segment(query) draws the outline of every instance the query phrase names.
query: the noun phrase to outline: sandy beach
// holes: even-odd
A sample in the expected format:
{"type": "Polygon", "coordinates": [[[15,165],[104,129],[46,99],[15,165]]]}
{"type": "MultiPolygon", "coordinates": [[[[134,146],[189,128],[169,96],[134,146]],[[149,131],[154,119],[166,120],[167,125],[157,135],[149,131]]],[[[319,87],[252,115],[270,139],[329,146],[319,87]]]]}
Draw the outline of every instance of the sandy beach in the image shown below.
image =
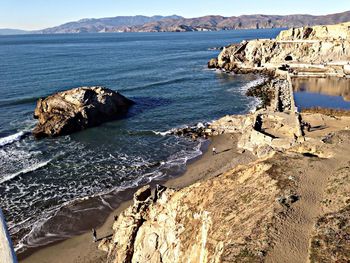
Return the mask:
{"type": "MultiPolygon", "coordinates": [[[[182,175],[169,180],[164,184],[168,187],[179,189],[187,186],[204,179],[217,176],[226,171],[240,164],[248,163],[256,158],[249,152],[240,153],[237,149],[237,136],[226,134],[212,137],[208,150],[200,157],[195,161],[188,164],[186,172],[182,175]],[[218,153],[215,155],[212,154],[211,149],[214,145],[218,153]]],[[[92,234],[89,232],[40,249],[24,259],[20,258],[20,262],[27,263],[59,263],[63,262],[67,263],[90,262],[104,262],[106,254],[97,249],[98,243],[92,243],[92,234]]],[[[105,223],[97,229],[98,239],[111,235],[112,231],[111,227],[115,216],[119,214],[131,204],[131,200],[121,204],[116,210],[111,213],[105,223]]]]}

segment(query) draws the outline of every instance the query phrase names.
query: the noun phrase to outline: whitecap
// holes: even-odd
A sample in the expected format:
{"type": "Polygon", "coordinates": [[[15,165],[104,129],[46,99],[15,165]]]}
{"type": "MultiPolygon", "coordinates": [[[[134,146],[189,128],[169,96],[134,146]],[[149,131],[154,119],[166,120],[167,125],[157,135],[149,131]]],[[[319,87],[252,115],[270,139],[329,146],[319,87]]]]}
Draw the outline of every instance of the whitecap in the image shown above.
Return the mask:
{"type": "Polygon", "coordinates": [[[19,131],[21,132],[18,132],[14,134],[10,135],[6,137],[0,138],[0,147],[2,147],[9,144],[13,143],[22,139],[27,133],[28,132],[23,131],[19,131]]]}
{"type": "Polygon", "coordinates": [[[154,134],[164,136],[170,135],[173,131],[173,129],[170,130],[162,132],[158,131],[152,131],[154,134]]]}
{"type": "Polygon", "coordinates": [[[52,160],[51,158],[50,160],[43,162],[35,164],[29,167],[23,169],[17,172],[12,174],[8,174],[4,176],[0,179],[0,184],[4,183],[5,182],[9,181],[15,178],[20,175],[26,174],[37,170],[45,166],[51,162],[52,160]]]}
{"type": "Polygon", "coordinates": [[[238,90],[239,91],[245,94],[246,91],[251,88],[259,86],[267,82],[268,78],[264,77],[260,77],[262,78],[259,78],[249,82],[242,86],[238,88],[237,87],[231,88],[226,91],[231,92],[233,92],[238,90]]]}

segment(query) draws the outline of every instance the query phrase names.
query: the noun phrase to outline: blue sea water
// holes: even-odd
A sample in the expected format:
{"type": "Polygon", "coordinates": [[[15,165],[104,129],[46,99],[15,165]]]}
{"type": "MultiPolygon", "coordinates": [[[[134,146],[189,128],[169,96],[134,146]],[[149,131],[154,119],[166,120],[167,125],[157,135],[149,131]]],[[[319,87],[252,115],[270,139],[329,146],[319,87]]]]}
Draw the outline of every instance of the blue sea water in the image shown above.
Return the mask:
{"type": "MultiPolygon", "coordinates": [[[[218,55],[219,51],[210,49],[254,38],[273,38],[279,33],[279,29],[264,30],[247,30],[212,32],[170,33],[134,33],[112,34],[0,36],[0,205],[8,221],[11,234],[19,251],[70,236],[64,228],[73,225],[72,221],[81,219],[77,209],[67,209],[73,203],[80,203],[92,196],[99,197],[100,202],[90,204],[91,208],[109,212],[115,207],[113,202],[121,191],[152,181],[179,175],[184,171],[188,161],[200,155],[203,147],[201,143],[171,136],[164,136],[160,133],[176,127],[210,121],[227,114],[241,114],[250,110],[257,101],[245,96],[245,90],[259,77],[251,75],[234,75],[208,70],[205,65],[209,59],[218,55]],[[36,123],[32,116],[38,98],[60,91],[75,87],[101,85],[118,91],[137,102],[126,118],[67,136],[51,139],[35,140],[29,133],[36,123]],[[60,219],[50,223],[56,216],[60,219]]],[[[79,211],[88,211],[87,205],[79,205],[79,211]]]]}

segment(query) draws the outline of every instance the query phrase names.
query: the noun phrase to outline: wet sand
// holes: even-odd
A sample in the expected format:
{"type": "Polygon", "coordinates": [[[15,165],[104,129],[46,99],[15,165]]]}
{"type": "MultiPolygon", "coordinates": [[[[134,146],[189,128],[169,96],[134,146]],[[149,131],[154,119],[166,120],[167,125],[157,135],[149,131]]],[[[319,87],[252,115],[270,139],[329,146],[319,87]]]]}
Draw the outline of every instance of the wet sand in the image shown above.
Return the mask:
{"type": "MultiPolygon", "coordinates": [[[[239,153],[237,149],[237,136],[227,134],[213,137],[209,146],[209,150],[205,152],[202,156],[195,161],[189,164],[185,173],[181,176],[169,180],[164,184],[168,187],[177,188],[182,188],[204,179],[208,178],[212,176],[216,176],[239,164],[244,164],[256,159],[250,152],[239,153]],[[210,149],[215,146],[219,154],[213,155],[210,149]]],[[[47,246],[38,250],[31,255],[19,261],[25,263],[73,263],[80,263],[85,262],[89,263],[104,262],[107,253],[97,250],[98,242],[94,243],[92,240],[92,234],[89,232],[84,234],[73,237],[61,242],[47,246]]],[[[97,229],[98,239],[111,235],[114,217],[122,212],[127,207],[131,204],[131,201],[122,202],[118,208],[111,213],[103,225],[97,229]]]]}

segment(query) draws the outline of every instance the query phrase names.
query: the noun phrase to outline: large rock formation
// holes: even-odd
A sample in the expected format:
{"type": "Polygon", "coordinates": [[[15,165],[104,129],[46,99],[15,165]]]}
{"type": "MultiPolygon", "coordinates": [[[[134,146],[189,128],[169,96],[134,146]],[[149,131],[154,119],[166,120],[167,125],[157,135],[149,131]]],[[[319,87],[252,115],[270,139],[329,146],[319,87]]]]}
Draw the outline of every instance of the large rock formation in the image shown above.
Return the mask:
{"type": "Polygon", "coordinates": [[[126,113],[128,109],[134,102],[126,98],[119,93],[103,87],[83,87],[57,93],[44,99],[39,99],[34,114],[34,118],[38,119],[38,123],[33,131],[33,135],[38,138],[49,136],[54,136],[65,135],[91,127],[99,125],[104,122],[114,120],[126,113]]]}
{"type": "Polygon", "coordinates": [[[291,68],[296,72],[320,73],[325,74],[343,75],[347,74],[349,66],[347,65],[350,58],[350,40],[349,29],[350,23],[338,24],[340,25],[307,27],[282,31],[276,39],[262,39],[247,41],[224,48],[216,60],[211,60],[207,65],[212,68],[214,67],[224,69],[228,71],[233,71],[238,73],[253,72],[266,69],[274,70],[291,68]]]}
{"type": "Polygon", "coordinates": [[[269,176],[268,172],[272,165],[259,163],[229,171],[223,175],[178,191],[167,189],[160,193],[154,198],[150,193],[149,188],[141,188],[135,195],[134,204],[122,213],[114,224],[114,235],[111,241],[106,240],[100,244],[100,248],[108,252],[108,262],[150,262],[154,263],[197,262],[247,262],[235,260],[254,260],[258,262],[262,259],[268,246],[267,234],[268,224],[272,218],[274,207],[278,205],[275,201],[279,192],[276,181],[269,176]],[[138,198],[144,192],[148,193],[147,197],[142,200],[138,198]]]}
{"type": "Polygon", "coordinates": [[[308,27],[297,28],[293,28],[288,30],[282,31],[276,39],[281,41],[286,40],[325,40],[329,41],[336,40],[350,40],[350,32],[349,28],[350,26],[350,22],[334,25],[327,25],[308,27]]]}

